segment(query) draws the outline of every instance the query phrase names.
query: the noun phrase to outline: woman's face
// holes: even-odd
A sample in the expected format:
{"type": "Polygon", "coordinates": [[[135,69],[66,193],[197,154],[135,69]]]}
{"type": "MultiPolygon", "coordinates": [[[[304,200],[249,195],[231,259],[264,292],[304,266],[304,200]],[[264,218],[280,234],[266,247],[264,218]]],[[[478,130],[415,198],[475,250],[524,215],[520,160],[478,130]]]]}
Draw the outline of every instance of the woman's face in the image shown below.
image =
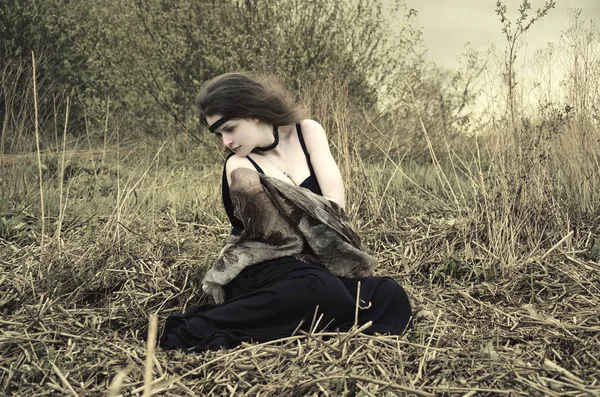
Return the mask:
{"type": "MultiPolygon", "coordinates": [[[[230,119],[215,130],[215,135],[221,139],[224,147],[230,150],[240,157],[244,157],[250,153],[254,148],[259,147],[264,139],[264,125],[257,119],[230,119]]],[[[219,115],[213,115],[206,118],[208,125],[212,124],[222,117],[219,115]]]]}

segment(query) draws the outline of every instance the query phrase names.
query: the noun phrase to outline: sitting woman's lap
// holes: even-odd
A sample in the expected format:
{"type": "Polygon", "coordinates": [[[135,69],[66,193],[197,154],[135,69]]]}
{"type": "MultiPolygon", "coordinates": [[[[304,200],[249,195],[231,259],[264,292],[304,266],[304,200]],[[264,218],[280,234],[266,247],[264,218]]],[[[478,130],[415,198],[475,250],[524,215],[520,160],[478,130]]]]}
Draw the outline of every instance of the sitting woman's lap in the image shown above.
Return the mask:
{"type": "Polygon", "coordinates": [[[163,348],[183,348],[192,351],[234,347],[243,341],[266,341],[289,336],[302,323],[301,329],[308,330],[313,326],[313,319],[320,319],[317,330],[348,330],[354,323],[358,282],[361,281],[360,295],[359,325],[371,320],[374,324],[366,331],[399,334],[408,326],[411,311],[407,296],[401,286],[392,279],[384,277],[372,277],[357,279],[336,277],[321,266],[301,262],[292,258],[281,258],[247,268],[226,287],[227,300],[221,305],[212,305],[190,308],[183,314],[169,317],[161,341],[163,348]]]}

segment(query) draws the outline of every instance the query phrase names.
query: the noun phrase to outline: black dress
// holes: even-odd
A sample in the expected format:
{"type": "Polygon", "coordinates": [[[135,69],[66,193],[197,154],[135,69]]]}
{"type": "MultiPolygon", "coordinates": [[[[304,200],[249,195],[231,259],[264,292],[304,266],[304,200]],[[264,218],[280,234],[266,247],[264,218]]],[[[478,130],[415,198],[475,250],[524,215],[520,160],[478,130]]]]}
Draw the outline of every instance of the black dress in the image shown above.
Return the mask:
{"type": "MultiPolygon", "coordinates": [[[[320,319],[316,327],[317,331],[328,330],[348,331],[354,323],[358,282],[361,281],[360,294],[359,326],[371,320],[374,324],[364,332],[399,334],[408,326],[411,315],[411,306],[405,291],[397,282],[388,277],[349,278],[337,277],[321,266],[302,262],[292,257],[284,257],[248,267],[225,287],[226,301],[219,305],[207,305],[189,308],[185,313],[169,316],[159,343],[163,349],[183,349],[190,352],[236,347],[243,341],[255,341],[262,342],[287,337],[302,323],[300,328],[307,331],[314,328],[313,319],[320,319]]],[[[232,233],[239,234],[244,225],[234,216],[225,173],[223,179],[223,194],[224,204],[233,226],[232,233]]],[[[321,194],[303,139],[300,126],[296,126],[311,174],[300,186],[321,194]]],[[[256,163],[252,162],[259,172],[263,172],[256,163]]]]}

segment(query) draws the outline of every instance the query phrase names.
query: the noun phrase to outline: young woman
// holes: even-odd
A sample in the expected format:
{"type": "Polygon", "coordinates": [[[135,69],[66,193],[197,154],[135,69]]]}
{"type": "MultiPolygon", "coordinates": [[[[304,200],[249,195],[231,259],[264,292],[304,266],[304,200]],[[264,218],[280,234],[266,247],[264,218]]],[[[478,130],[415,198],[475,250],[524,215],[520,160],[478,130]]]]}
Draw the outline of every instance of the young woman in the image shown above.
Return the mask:
{"type": "MultiPolygon", "coordinates": [[[[163,348],[179,348],[190,351],[235,347],[244,341],[266,341],[290,336],[297,328],[309,330],[315,318],[320,318],[318,330],[349,330],[354,323],[357,289],[360,280],[359,323],[374,322],[366,332],[399,334],[407,327],[411,314],[411,307],[405,292],[397,282],[387,277],[369,277],[355,278],[337,277],[324,267],[309,261],[302,261],[293,256],[285,256],[246,267],[225,287],[225,303],[190,308],[184,314],[168,317],[160,343],[163,348]]],[[[287,92],[274,82],[242,73],[232,73],[219,76],[205,83],[197,100],[201,120],[231,153],[225,163],[222,182],[223,203],[232,225],[232,235],[240,235],[245,224],[235,216],[230,191],[233,173],[236,169],[245,168],[311,191],[328,199],[343,208],[345,204],[344,185],[338,168],[332,156],[324,130],[318,122],[303,118],[300,108],[294,104],[287,92]]]]}

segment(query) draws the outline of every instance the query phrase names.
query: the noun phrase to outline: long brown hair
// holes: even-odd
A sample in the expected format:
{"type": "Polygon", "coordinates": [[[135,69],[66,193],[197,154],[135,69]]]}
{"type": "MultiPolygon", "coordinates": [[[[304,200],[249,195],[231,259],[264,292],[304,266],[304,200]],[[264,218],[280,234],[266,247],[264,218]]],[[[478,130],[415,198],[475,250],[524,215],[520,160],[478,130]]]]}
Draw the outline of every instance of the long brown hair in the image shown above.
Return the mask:
{"type": "Polygon", "coordinates": [[[256,118],[263,122],[278,126],[299,123],[304,117],[304,110],[293,101],[289,92],[273,80],[265,77],[254,76],[244,73],[228,73],[216,77],[206,82],[202,87],[197,99],[200,120],[202,124],[207,125],[207,116],[218,115],[229,119],[236,118],[256,118]]]}

